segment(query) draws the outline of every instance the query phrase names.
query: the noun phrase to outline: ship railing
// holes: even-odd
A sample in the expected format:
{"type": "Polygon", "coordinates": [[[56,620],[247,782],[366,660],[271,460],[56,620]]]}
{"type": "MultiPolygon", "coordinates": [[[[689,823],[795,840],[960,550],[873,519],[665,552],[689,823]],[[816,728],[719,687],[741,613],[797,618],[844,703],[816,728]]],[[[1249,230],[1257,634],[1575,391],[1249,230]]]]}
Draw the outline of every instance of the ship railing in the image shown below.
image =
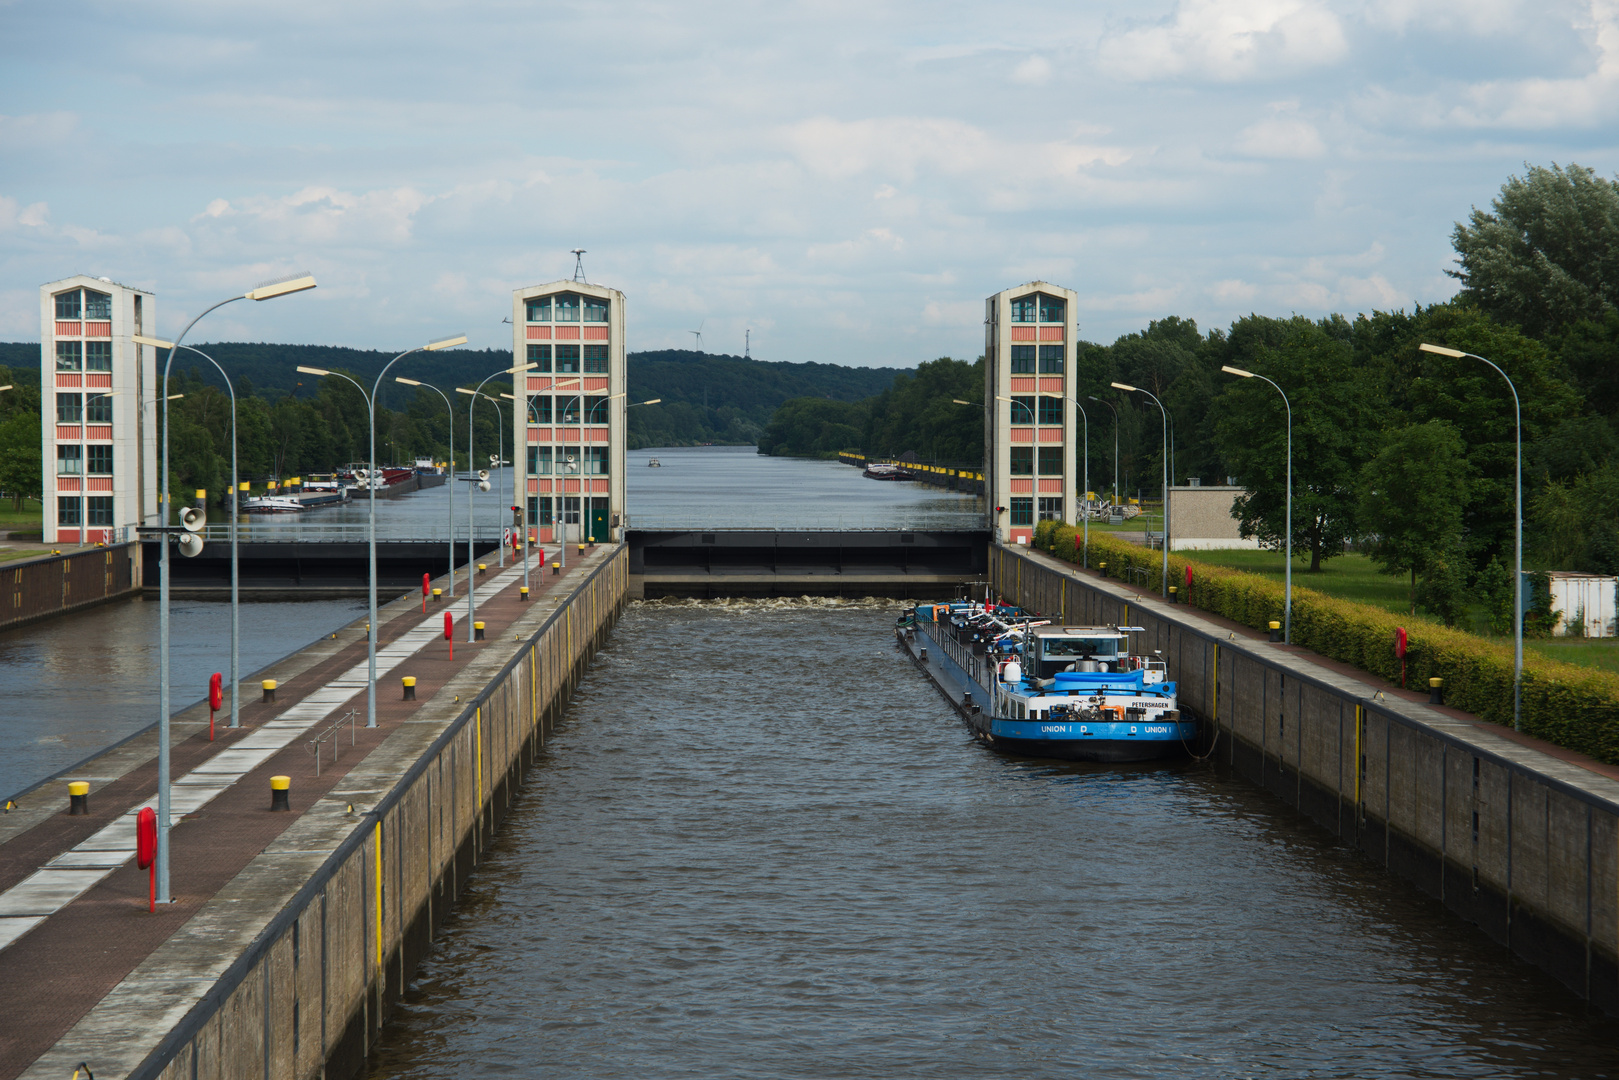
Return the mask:
{"type": "Polygon", "coordinates": [[[971,648],[957,641],[948,626],[927,619],[924,624],[934,628],[930,634],[947,656],[966,672],[973,681],[982,685],[981,671],[985,664],[985,659],[975,654],[971,648]]]}
{"type": "MultiPolygon", "coordinates": [[[[245,543],[343,542],[365,542],[369,536],[369,526],[365,523],[322,523],[270,518],[238,523],[238,541],[245,543]]],[[[406,532],[394,532],[383,526],[378,529],[378,542],[447,543],[446,528],[436,531],[413,524],[406,532]]],[[[229,523],[214,522],[205,526],[200,535],[208,543],[228,543],[231,535],[229,523]]],[[[478,523],[473,527],[472,536],[475,543],[497,543],[503,539],[503,529],[478,523]]],[[[454,531],[453,538],[458,543],[465,543],[469,533],[463,522],[454,531]]]]}

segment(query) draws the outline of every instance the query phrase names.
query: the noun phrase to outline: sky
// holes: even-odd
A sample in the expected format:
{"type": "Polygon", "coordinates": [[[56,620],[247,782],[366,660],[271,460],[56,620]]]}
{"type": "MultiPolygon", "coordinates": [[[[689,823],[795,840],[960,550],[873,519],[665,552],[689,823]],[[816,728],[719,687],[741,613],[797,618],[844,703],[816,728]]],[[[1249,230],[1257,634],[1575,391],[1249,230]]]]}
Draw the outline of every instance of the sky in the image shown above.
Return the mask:
{"type": "Polygon", "coordinates": [[[511,289],[572,277],[577,247],[588,279],[626,292],[630,350],[691,347],[741,354],[746,330],[759,359],[892,366],[981,352],[984,297],[1037,278],[1076,289],[1081,337],[1103,343],[1174,314],[1214,329],[1248,313],[1321,317],[1439,302],[1453,295],[1451,229],[1528,165],[1577,162],[1610,177],[1619,171],[1619,0],[1138,0],[1134,2],[611,2],[286,0],[265,4],[0,0],[0,340],[39,340],[39,285],[79,272],[155,291],[159,333],[173,333],[205,306],[287,272],[313,271],[317,291],[213,312],[191,337],[401,349],[457,331],[478,347],[510,347],[511,289]]]}

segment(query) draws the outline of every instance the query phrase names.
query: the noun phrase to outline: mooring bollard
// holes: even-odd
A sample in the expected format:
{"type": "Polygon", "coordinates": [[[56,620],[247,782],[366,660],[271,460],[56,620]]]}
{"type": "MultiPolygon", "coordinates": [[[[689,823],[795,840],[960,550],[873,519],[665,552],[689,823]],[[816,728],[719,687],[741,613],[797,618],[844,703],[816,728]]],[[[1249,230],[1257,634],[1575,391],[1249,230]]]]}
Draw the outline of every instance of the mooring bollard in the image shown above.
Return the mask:
{"type": "Polygon", "coordinates": [[[552,562],[551,565],[553,575],[559,574],[560,570],[560,564],[557,562],[552,562]]]}
{"type": "Polygon", "coordinates": [[[1443,679],[1438,677],[1431,677],[1429,681],[1430,695],[1429,704],[1439,705],[1443,704],[1442,697],[1442,689],[1443,679]]]}
{"type": "Polygon", "coordinates": [[[403,693],[403,700],[408,701],[412,701],[416,700],[416,678],[412,676],[407,676],[402,678],[403,693]]]}
{"type": "Polygon", "coordinates": [[[920,660],[925,663],[928,659],[928,651],[926,647],[922,647],[919,651],[920,660]]]}
{"type": "Polygon", "coordinates": [[[485,574],[487,567],[485,563],[481,562],[477,564],[477,571],[480,576],[485,574]]]}
{"type": "Polygon", "coordinates": [[[484,640],[485,633],[485,624],[481,621],[475,621],[473,625],[474,631],[474,640],[484,640]]]}
{"type": "Polygon", "coordinates": [[[1281,641],[1281,622],[1272,619],[1269,623],[1269,641],[1274,643],[1281,641]]]}
{"type": "Polygon", "coordinates": [[[973,696],[970,691],[963,694],[963,705],[966,707],[971,708],[973,704],[973,696]]]}
{"type": "Polygon", "coordinates": [[[1168,589],[1168,602],[1172,604],[1176,603],[1178,599],[1178,586],[1170,586],[1168,589]]]}
{"type": "Polygon", "coordinates": [[[276,680],[270,679],[262,681],[262,703],[275,703],[276,699],[276,680]]]}
{"type": "Polygon", "coordinates": [[[68,784],[70,799],[70,815],[83,815],[88,814],[88,803],[89,783],[82,781],[73,781],[68,784]]]}
{"type": "Polygon", "coordinates": [[[270,780],[272,796],[271,811],[290,811],[289,793],[291,777],[284,775],[271,776],[270,780]]]}
{"type": "Polygon", "coordinates": [[[443,590],[440,588],[434,588],[432,591],[432,595],[434,602],[441,602],[443,590]]]}
{"type": "Polygon", "coordinates": [[[529,598],[529,588],[526,586],[521,586],[519,591],[520,595],[519,597],[520,601],[527,601],[529,598]]]}

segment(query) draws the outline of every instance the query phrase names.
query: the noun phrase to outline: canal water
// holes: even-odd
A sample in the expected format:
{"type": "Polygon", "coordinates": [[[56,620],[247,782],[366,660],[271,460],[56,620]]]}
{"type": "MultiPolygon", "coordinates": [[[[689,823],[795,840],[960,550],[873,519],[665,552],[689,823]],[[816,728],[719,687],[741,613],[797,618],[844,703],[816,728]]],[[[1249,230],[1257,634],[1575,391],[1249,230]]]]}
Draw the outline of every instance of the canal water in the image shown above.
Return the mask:
{"type": "MultiPolygon", "coordinates": [[[[0,746],[0,799],[9,797],[156,721],[158,700],[157,605],[155,599],[120,602],[0,633],[0,746]]],[[[982,521],[982,499],[916,484],[864,480],[859,469],[832,462],[762,457],[751,447],[704,447],[637,451],[628,454],[627,499],[632,523],[644,527],[749,527],[772,528],[973,527],[982,521]]],[[[242,610],[241,670],[250,673],[353,621],[364,612],[363,600],[249,603],[242,610]]],[[[171,634],[173,706],[178,711],[203,698],[209,674],[228,671],[229,608],[224,602],[175,602],[171,634]]],[[[400,539],[444,538],[451,519],[464,537],[469,486],[462,482],[376,502],[379,536],[400,539]]],[[[368,506],[361,500],[304,514],[247,518],[253,537],[362,539],[368,506]]],[[[473,512],[480,532],[496,533],[509,519],[511,472],[495,472],[490,493],[477,494],[473,512]]]]}
{"type": "Polygon", "coordinates": [[[804,601],[634,603],[601,653],[385,1035],[370,1080],[476,1075],[581,1078],[876,1077],[1606,1077],[1615,1071],[1614,1027],[1561,988],[1244,782],[1194,762],[1105,767],[1004,758],[975,745],[938,694],[892,646],[893,604],[804,601]]]}

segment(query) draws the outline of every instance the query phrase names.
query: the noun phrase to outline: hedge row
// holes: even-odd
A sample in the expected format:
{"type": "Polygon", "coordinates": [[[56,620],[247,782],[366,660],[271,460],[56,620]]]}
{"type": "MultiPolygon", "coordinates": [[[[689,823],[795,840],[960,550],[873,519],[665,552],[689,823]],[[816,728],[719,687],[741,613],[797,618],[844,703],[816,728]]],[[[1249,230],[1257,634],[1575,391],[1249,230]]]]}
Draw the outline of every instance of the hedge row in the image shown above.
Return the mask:
{"type": "MultiPolygon", "coordinates": [[[[1422,688],[1430,677],[1442,677],[1446,703],[1489,721],[1511,726],[1513,711],[1513,656],[1511,646],[1423,620],[1407,619],[1376,607],[1335,598],[1294,583],[1292,641],[1297,645],[1398,683],[1401,663],[1394,653],[1395,628],[1404,626],[1408,632],[1407,685],[1422,688]]],[[[1526,654],[1522,690],[1521,729],[1528,734],[1611,764],[1619,764],[1619,675],[1526,654]]],[[[1263,576],[1204,563],[1172,553],[1169,559],[1170,584],[1179,586],[1184,602],[1258,630],[1283,617],[1284,585],[1263,576]],[[1185,586],[1188,567],[1192,574],[1190,590],[1185,586]]],[[[1146,570],[1145,590],[1161,592],[1162,554],[1100,533],[1091,533],[1088,563],[1111,577],[1139,584],[1142,577],[1131,570],[1146,570]]],[[[1036,531],[1035,544],[1063,561],[1080,562],[1079,531],[1073,527],[1044,521],[1036,531]]]]}

